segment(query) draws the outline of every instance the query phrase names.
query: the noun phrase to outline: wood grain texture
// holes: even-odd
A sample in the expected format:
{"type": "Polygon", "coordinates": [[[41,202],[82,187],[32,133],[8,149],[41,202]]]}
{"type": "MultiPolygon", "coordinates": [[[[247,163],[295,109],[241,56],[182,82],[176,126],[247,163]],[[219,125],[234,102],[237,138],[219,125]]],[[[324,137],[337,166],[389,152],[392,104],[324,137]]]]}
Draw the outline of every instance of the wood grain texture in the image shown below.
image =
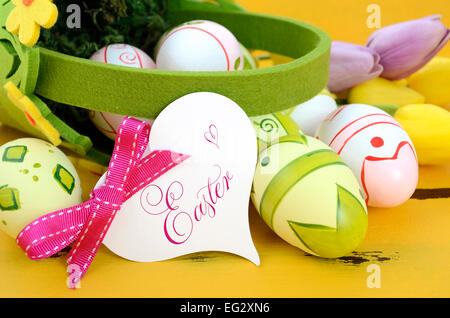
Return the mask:
{"type": "MultiPolygon", "coordinates": [[[[58,256],[40,261],[30,261],[11,238],[0,232],[0,266],[1,272],[0,297],[290,297],[450,297],[450,273],[448,269],[450,262],[450,198],[429,199],[425,200],[411,200],[399,207],[392,209],[369,209],[369,230],[363,243],[354,253],[335,260],[321,259],[307,254],[281,240],[265,224],[252,206],[250,206],[250,225],[255,244],[261,258],[262,265],[258,267],[235,255],[213,252],[193,254],[166,261],[153,263],[136,263],[118,257],[103,246],[100,250],[88,274],[82,282],[81,288],[75,292],[66,287],[66,251],[61,252],[58,256]],[[369,289],[366,282],[370,274],[366,271],[370,264],[379,264],[381,273],[381,289],[369,289]]],[[[450,187],[450,166],[444,167],[421,167],[419,187],[426,189],[450,187]]],[[[85,169],[79,169],[85,199],[91,190],[99,176],[85,169]]],[[[0,125],[0,144],[25,135],[0,125]]]]}
{"type": "MultiPolygon", "coordinates": [[[[157,263],[138,263],[125,260],[115,255],[105,247],[101,248],[88,274],[82,282],[81,289],[74,292],[66,287],[66,260],[63,252],[57,257],[36,262],[28,259],[12,239],[0,232],[0,297],[295,297],[450,297],[450,199],[445,196],[441,198],[432,198],[434,189],[450,189],[450,166],[431,167],[420,167],[419,190],[412,199],[401,206],[391,209],[369,209],[369,226],[367,235],[362,245],[350,255],[334,260],[321,259],[307,254],[281,240],[267,227],[251,205],[250,208],[250,225],[255,244],[261,258],[262,265],[258,267],[240,257],[224,253],[199,253],[157,263]],[[371,289],[367,287],[368,267],[372,264],[380,265],[381,289],[371,289]]],[[[365,27],[366,7],[373,1],[357,0],[318,0],[313,2],[285,0],[242,0],[238,1],[250,10],[287,16],[303,20],[324,29],[335,39],[363,43],[371,31],[365,27]]],[[[449,0],[430,0],[425,3],[419,0],[399,1],[378,0],[382,10],[382,25],[442,12],[447,25],[450,25],[449,0]]],[[[99,176],[84,169],[80,169],[85,200],[99,176]]],[[[12,129],[0,126],[0,143],[25,136],[12,129]]],[[[263,60],[260,67],[272,65],[269,60],[263,60]]],[[[450,57],[450,46],[441,53],[450,57]]]]}

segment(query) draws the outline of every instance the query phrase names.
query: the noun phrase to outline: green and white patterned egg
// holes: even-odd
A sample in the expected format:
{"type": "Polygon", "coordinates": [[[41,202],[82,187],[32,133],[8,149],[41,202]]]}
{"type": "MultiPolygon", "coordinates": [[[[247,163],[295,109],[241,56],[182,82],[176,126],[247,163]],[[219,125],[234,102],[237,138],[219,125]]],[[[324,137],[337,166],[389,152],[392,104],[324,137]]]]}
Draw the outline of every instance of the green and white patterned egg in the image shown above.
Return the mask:
{"type": "Polygon", "coordinates": [[[258,146],[258,152],[263,149],[264,149],[273,143],[277,143],[280,138],[289,135],[303,136],[303,133],[299,127],[291,117],[284,112],[278,112],[276,113],[269,114],[253,117],[250,118],[254,128],[257,136],[258,146]]]}
{"type": "Polygon", "coordinates": [[[34,220],[48,213],[82,203],[82,191],[80,181],[74,166],[64,153],[54,146],[42,140],[33,138],[23,138],[7,143],[0,147],[0,229],[11,237],[15,238],[25,226],[34,220]]]}
{"type": "Polygon", "coordinates": [[[307,136],[287,136],[280,137],[277,143],[273,143],[261,152],[257,163],[252,192],[252,200],[259,213],[265,222],[276,234],[289,243],[311,254],[327,258],[335,258],[343,256],[353,251],[359,246],[365,236],[368,223],[367,209],[363,199],[358,181],[350,169],[336,153],[321,141],[307,136]]]}

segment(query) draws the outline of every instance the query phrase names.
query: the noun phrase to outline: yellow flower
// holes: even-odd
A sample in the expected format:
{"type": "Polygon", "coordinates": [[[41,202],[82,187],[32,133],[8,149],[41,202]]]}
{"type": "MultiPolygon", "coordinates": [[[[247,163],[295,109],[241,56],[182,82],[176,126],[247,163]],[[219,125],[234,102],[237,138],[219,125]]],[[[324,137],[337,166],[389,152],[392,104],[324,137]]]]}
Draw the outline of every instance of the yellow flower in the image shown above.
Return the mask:
{"type": "Polygon", "coordinates": [[[43,117],[40,111],[34,102],[28,97],[23,94],[12,82],[9,82],[4,85],[4,88],[7,92],[8,97],[12,103],[22,111],[32,126],[42,132],[43,135],[52,143],[56,146],[61,145],[60,133],[54,128],[50,122],[43,117]]]}
{"type": "Polygon", "coordinates": [[[40,27],[51,28],[56,23],[58,15],[58,10],[55,4],[52,3],[52,0],[12,0],[12,1],[16,7],[10,13],[6,22],[6,27],[8,31],[14,34],[18,34],[20,42],[27,46],[33,46],[38,41],[40,33],[40,27]]]}
{"type": "Polygon", "coordinates": [[[412,140],[418,155],[419,163],[423,165],[448,165],[450,162],[450,112],[438,106],[430,104],[413,104],[401,107],[395,114],[394,117],[406,131],[412,140]]]}
{"type": "Polygon", "coordinates": [[[436,57],[430,62],[426,66],[410,77],[410,82],[411,88],[425,96],[427,103],[438,105],[450,110],[450,58],[440,57],[436,57]]]}
{"type": "Polygon", "coordinates": [[[421,104],[425,102],[425,97],[412,89],[402,85],[403,84],[395,83],[383,78],[375,78],[375,79],[359,84],[350,89],[348,97],[348,102],[352,104],[356,103],[374,105],[393,105],[402,106],[410,104],[421,104]]]}

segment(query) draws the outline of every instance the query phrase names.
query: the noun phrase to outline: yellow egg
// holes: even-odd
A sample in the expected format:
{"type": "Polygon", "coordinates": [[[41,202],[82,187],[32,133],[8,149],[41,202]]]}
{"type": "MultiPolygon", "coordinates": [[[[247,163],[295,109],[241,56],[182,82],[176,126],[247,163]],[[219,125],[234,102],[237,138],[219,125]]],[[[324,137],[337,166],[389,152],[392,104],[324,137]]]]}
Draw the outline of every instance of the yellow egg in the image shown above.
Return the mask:
{"type": "Polygon", "coordinates": [[[442,106],[450,110],[450,58],[436,57],[423,68],[409,78],[410,87],[425,96],[427,103],[442,106]]]}
{"type": "Polygon", "coordinates": [[[73,165],[64,153],[49,143],[39,139],[29,138],[23,138],[5,144],[0,147],[0,229],[14,239],[27,224],[46,214],[82,203],[82,191],[79,178],[73,165]]]}
{"type": "Polygon", "coordinates": [[[319,140],[306,136],[284,136],[264,150],[260,154],[255,174],[251,198],[257,210],[265,222],[274,232],[288,243],[314,255],[327,258],[334,258],[343,256],[355,250],[363,240],[366,232],[368,223],[367,210],[358,181],[350,169],[336,153],[319,140]]]}
{"type": "Polygon", "coordinates": [[[401,106],[411,104],[417,104],[424,103],[425,97],[412,89],[400,84],[388,80],[383,78],[374,78],[376,79],[357,85],[350,90],[348,97],[348,102],[351,104],[385,105],[396,105],[401,106]]]}

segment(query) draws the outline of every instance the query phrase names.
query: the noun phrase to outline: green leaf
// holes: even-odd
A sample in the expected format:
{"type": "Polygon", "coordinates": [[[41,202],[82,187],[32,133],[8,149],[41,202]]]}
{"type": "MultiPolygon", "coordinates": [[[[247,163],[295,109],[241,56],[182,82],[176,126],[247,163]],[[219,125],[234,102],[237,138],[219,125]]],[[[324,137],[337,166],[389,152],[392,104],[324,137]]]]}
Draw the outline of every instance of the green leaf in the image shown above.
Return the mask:
{"type": "Polygon", "coordinates": [[[234,70],[238,70],[241,62],[241,57],[238,57],[235,62],[234,66],[234,70]]]}
{"type": "Polygon", "coordinates": [[[0,0],[0,27],[4,27],[6,25],[6,21],[9,14],[15,6],[14,5],[11,0],[0,0]]]}
{"type": "Polygon", "coordinates": [[[170,0],[170,9],[191,9],[212,10],[235,11],[246,11],[243,7],[229,0],[170,0]]]}
{"type": "Polygon", "coordinates": [[[11,43],[5,40],[0,40],[0,61],[2,61],[0,64],[0,79],[2,79],[2,83],[6,82],[6,80],[16,73],[19,65],[20,65],[20,60],[18,56],[11,43]]]}
{"type": "Polygon", "coordinates": [[[384,104],[386,105],[373,105],[376,107],[384,111],[389,114],[389,115],[394,116],[397,111],[400,107],[396,105],[390,105],[384,104]]]}

